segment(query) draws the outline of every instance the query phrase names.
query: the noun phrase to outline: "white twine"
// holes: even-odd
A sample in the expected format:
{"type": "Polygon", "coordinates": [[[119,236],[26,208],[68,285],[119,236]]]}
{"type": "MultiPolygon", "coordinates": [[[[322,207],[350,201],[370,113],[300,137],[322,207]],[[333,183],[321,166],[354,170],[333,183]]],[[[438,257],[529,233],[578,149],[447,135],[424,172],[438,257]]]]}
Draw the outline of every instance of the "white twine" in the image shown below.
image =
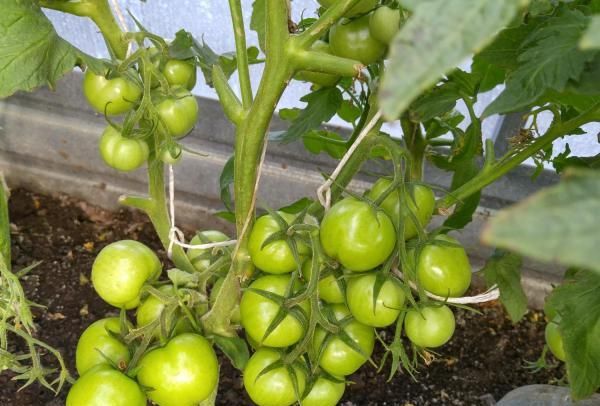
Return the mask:
{"type": "Polygon", "coordinates": [[[327,210],[330,208],[331,202],[331,187],[339,174],[356,149],[368,134],[374,127],[382,115],[380,109],[363,129],[357,138],[340,161],[338,165],[326,182],[317,189],[317,197],[322,206],[327,210]]]}
{"type": "MultiPolygon", "coordinates": [[[[484,293],[474,296],[469,296],[453,298],[451,297],[448,298],[439,296],[425,290],[425,294],[430,298],[441,301],[456,304],[470,304],[483,303],[492,301],[497,300],[500,296],[500,292],[497,286],[494,285],[484,293]]],[[[395,275],[404,280],[404,275],[395,267],[391,269],[395,275]]],[[[409,285],[413,290],[417,291],[418,289],[416,285],[411,281],[409,281],[409,285]]]]}

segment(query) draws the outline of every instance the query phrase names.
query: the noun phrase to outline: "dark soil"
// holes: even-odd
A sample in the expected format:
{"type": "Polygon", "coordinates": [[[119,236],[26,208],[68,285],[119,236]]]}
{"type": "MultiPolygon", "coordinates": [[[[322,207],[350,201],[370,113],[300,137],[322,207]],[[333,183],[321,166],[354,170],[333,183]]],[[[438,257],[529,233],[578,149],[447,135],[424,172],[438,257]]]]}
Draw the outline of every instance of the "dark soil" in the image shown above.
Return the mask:
{"type": "MultiPolygon", "coordinates": [[[[113,213],[99,209],[87,203],[64,196],[51,197],[16,189],[11,196],[10,213],[12,228],[13,269],[18,270],[37,261],[44,261],[24,279],[25,290],[30,300],[46,307],[35,312],[40,338],[58,349],[64,356],[71,371],[74,371],[74,354],[79,335],[93,320],[118,314],[95,294],[89,280],[92,262],[101,248],[111,242],[126,238],[140,240],[156,250],[164,261],[165,254],[148,221],[140,214],[125,210],[113,213]]],[[[534,361],[539,357],[543,343],[544,322],[541,313],[531,311],[517,326],[512,324],[498,304],[478,307],[483,315],[457,310],[457,331],[451,342],[439,350],[439,355],[427,366],[421,366],[416,382],[405,374],[399,374],[386,383],[387,373],[377,374],[373,367],[366,366],[349,379],[354,383],[349,385],[342,404],[349,405],[490,405],[512,389],[525,384],[556,382],[565,372],[560,367],[533,373],[524,367],[525,361],[534,361]]],[[[57,397],[36,383],[18,392],[19,383],[10,380],[11,374],[3,373],[0,377],[0,406],[63,405],[68,387],[57,397]]],[[[224,360],[221,374],[219,404],[226,405],[251,404],[244,392],[239,374],[224,360]]],[[[375,356],[376,361],[381,358],[382,352],[380,347],[375,356]]]]}

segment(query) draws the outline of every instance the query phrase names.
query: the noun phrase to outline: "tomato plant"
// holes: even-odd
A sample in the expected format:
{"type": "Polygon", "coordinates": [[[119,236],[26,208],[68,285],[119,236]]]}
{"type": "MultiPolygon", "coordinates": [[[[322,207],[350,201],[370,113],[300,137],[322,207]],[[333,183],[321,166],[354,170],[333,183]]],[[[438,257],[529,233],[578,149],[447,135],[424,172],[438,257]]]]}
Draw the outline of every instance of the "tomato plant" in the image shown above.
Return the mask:
{"type": "Polygon", "coordinates": [[[213,392],[218,380],[218,363],[216,355],[210,343],[202,336],[190,333],[179,335],[172,339],[162,348],[158,348],[149,352],[140,360],[137,378],[141,385],[152,389],[147,393],[150,400],[162,406],[191,406],[196,405],[207,398],[213,392]]]}
{"type": "Polygon", "coordinates": [[[335,204],[325,215],[322,222],[320,235],[321,243],[326,254],[339,261],[341,265],[350,270],[358,272],[370,270],[382,264],[393,251],[395,244],[395,234],[394,227],[389,217],[382,211],[378,211],[370,207],[368,203],[351,198],[347,198],[335,204]]]}
{"type": "Polygon", "coordinates": [[[405,327],[407,336],[413,343],[419,347],[428,348],[434,348],[439,347],[448,342],[454,333],[455,329],[455,319],[452,310],[446,305],[432,305],[422,307],[418,309],[413,308],[407,311],[405,322],[405,327]]]}
{"type": "Polygon", "coordinates": [[[370,273],[349,279],[346,293],[347,295],[347,304],[350,311],[356,320],[364,324],[375,327],[383,327],[388,326],[395,322],[404,306],[405,299],[405,295],[400,285],[395,279],[374,273],[370,273]]]}
{"type": "Polygon", "coordinates": [[[90,104],[97,112],[109,115],[118,115],[126,112],[134,108],[135,104],[140,98],[142,91],[138,85],[125,77],[120,77],[108,78],[103,75],[98,75],[88,70],[84,75],[83,86],[83,93],[90,104]]]}
{"type": "Polygon", "coordinates": [[[100,297],[113,306],[128,309],[136,308],[140,301],[141,289],[146,282],[156,279],[161,271],[161,264],[155,253],[143,244],[132,240],[122,240],[108,245],[101,250],[93,263],[91,277],[94,288],[100,297]]]}
{"type": "Polygon", "coordinates": [[[135,381],[119,371],[106,364],[102,364],[96,366],[89,370],[77,380],[69,392],[66,401],[66,406],[100,405],[123,406],[146,406],[147,402],[146,397],[142,389],[135,381]]]}
{"type": "Polygon", "coordinates": [[[108,166],[121,171],[131,171],[139,168],[148,161],[149,153],[149,148],[147,144],[143,139],[125,138],[118,130],[111,126],[107,126],[100,139],[99,148],[101,157],[108,166]]]}
{"type": "Polygon", "coordinates": [[[122,369],[126,366],[131,357],[129,350],[126,344],[117,338],[120,333],[120,323],[118,318],[105,318],[97,321],[88,326],[79,339],[76,350],[76,364],[77,372],[82,375],[93,367],[100,364],[108,364],[109,360],[114,365],[122,369]]]}

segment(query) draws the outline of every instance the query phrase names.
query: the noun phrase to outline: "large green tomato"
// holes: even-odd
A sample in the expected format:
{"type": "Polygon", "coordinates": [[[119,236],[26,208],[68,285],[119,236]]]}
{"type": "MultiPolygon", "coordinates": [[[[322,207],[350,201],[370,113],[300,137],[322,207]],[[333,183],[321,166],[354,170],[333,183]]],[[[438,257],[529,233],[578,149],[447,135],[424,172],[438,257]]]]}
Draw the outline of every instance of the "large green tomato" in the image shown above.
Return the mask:
{"type": "Polygon", "coordinates": [[[424,348],[435,348],[441,346],[450,340],[455,330],[455,319],[453,313],[449,307],[445,305],[435,306],[427,306],[423,307],[419,310],[413,308],[408,311],[405,318],[405,330],[408,337],[416,346],[424,348]]]}
{"type": "Polygon", "coordinates": [[[83,85],[83,92],[87,100],[90,104],[97,112],[109,115],[116,115],[124,113],[132,109],[140,98],[142,93],[141,87],[124,77],[117,77],[112,79],[108,79],[102,75],[97,75],[87,70],[84,76],[83,85]]]}
{"type": "MultiPolygon", "coordinates": [[[[275,218],[270,215],[264,215],[257,219],[250,233],[248,244],[248,248],[252,261],[256,267],[265,272],[273,274],[282,274],[291,272],[297,269],[297,265],[290,247],[287,241],[283,240],[274,241],[263,247],[264,242],[272,235],[277,232],[282,231],[275,218]]],[[[302,260],[309,254],[310,250],[305,244],[298,242],[296,245],[298,249],[299,259],[302,260]]],[[[295,219],[294,215],[282,212],[277,213],[289,224],[295,219]]]]}
{"type": "Polygon", "coordinates": [[[101,364],[108,364],[107,358],[120,368],[124,369],[131,358],[127,345],[119,340],[115,335],[118,335],[120,331],[120,323],[119,318],[114,317],[98,320],[87,327],[80,337],[76,349],[76,369],[80,376],[95,366],[101,364]]]}
{"type": "MultiPolygon", "coordinates": [[[[280,305],[250,289],[267,291],[282,296],[285,294],[291,280],[291,276],[287,275],[270,275],[262,276],[252,283],[242,296],[240,307],[241,323],[245,330],[247,335],[251,337],[254,341],[268,347],[286,347],[294,344],[302,338],[305,332],[303,327],[299,320],[292,314],[288,314],[270,334],[266,338],[264,336],[271,323],[275,318],[280,309],[280,305]]],[[[304,302],[300,305],[308,316],[309,307],[308,303],[304,302]]]]}
{"type": "Polygon", "coordinates": [[[130,309],[134,308],[139,304],[141,289],[146,282],[157,279],[161,271],[161,264],[157,256],[150,248],[139,242],[131,240],[123,240],[109,244],[100,251],[93,264],[91,275],[92,284],[101,298],[111,305],[119,308],[130,309]]]}
{"type": "Polygon", "coordinates": [[[198,119],[199,108],[196,98],[186,89],[182,87],[173,87],[172,90],[173,95],[162,99],[156,106],[159,117],[171,136],[175,138],[180,138],[188,134],[194,127],[198,119]]]}
{"type": "MultiPolygon", "coordinates": [[[[370,11],[377,6],[378,0],[360,0],[360,1],[347,12],[346,12],[345,16],[349,18],[352,17],[369,12],[370,11]]],[[[325,8],[329,8],[338,1],[336,0],[317,0],[321,6],[325,8]]]]}
{"type": "Polygon", "coordinates": [[[152,350],[142,357],[139,364],[139,371],[137,377],[139,383],[145,387],[153,388],[148,394],[149,399],[160,406],[195,406],[209,396],[216,387],[218,379],[218,361],[215,353],[208,340],[197,334],[187,333],[175,337],[169,341],[165,347],[152,350]]]}
{"type": "MultiPolygon", "coordinates": [[[[219,278],[212,287],[209,298],[209,302],[211,306],[216,302],[217,296],[221,288],[225,278],[219,278]]],[[[236,304],[233,311],[232,310],[230,321],[236,324],[239,324],[241,320],[240,309],[239,304],[236,304]]]]}
{"type": "Polygon", "coordinates": [[[442,297],[457,297],[461,296],[466,292],[470,285],[471,279],[471,267],[466,252],[455,239],[446,235],[437,235],[434,240],[460,245],[456,247],[444,245],[427,244],[422,250],[419,257],[417,267],[417,278],[422,287],[428,291],[442,297]]]}
{"type": "MultiPolygon", "coordinates": [[[[211,254],[212,249],[191,248],[187,250],[187,255],[197,271],[204,272],[214,261],[211,254]]],[[[216,230],[206,230],[199,233],[192,238],[189,245],[199,245],[207,243],[220,242],[226,241],[230,239],[226,234],[216,230]]]]}
{"type": "MultiPolygon", "coordinates": [[[[322,87],[330,87],[335,85],[340,79],[337,75],[319,72],[307,71],[300,71],[295,75],[295,79],[312,83],[322,87]]],[[[321,40],[317,40],[311,47],[311,50],[314,51],[329,54],[331,54],[330,48],[329,44],[321,40]]]]}
{"type": "Polygon", "coordinates": [[[563,340],[559,330],[558,320],[554,319],[546,325],[545,332],[545,339],[548,346],[554,356],[561,361],[565,362],[566,356],[564,348],[563,340]]]}
{"type": "Polygon", "coordinates": [[[374,302],[374,294],[376,282],[378,277],[376,273],[370,273],[362,276],[350,278],[347,283],[347,305],[354,318],[358,321],[369,326],[376,327],[385,327],[394,323],[398,317],[405,303],[405,294],[397,281],[390,277],[385,277],[374,302]]]}
{"type": "MultiPolygon", "coordinates": [[[[332,304],[345,302],[345,297],[343,285],[343,281],[336,278],[334,274],[330,274],[324,277],[322,276],[318,284],[318,290],[319,298],[328,303],[332,304]]],[[[302,266],[302,273],[307,282],[310,278],[312,272],[311,268],[312,264],[312,259],[307,259],[302,266]]],[[[320,271],[324,273],[324,270],[320,271]]]]}
{"type": "Polygon", "coordinates": [[[320,235],[321,243],[326,254],[341,263],[346,269],[357,272],[370,270],[382,264],[392,252],[396,243],[396,234],[390,218],[382,211],[375,211],[368,203],[350,197],[344,199],[333,205],[325,215],[321,224],[320,235]]]}
{"type": "Polygon", "coordinates": [[[319,376],[307,396],[302,399],[302,406],[336,406],[344,394],[346,385],[344,379],[345,378],[336,378],[341,382],[335,382],[322,376],[319,376]]]}
{"type": "Polygon", "coordinates": [[[170,86],[181,86],[191,90],[193,89],[196,83],[196,66],[191,62],[183,60],[171,59],[165,63],[162,72],[170,86]]]}
{"type": "Polygon", "coordinates": [[[289,406],[297,402],[298,397],[294,389],[294,376],[295,376],[298,392],[301,394],[304,390],[306,383],[306,378],[305,371],[296,365],[292,366],[295,375],[290,374],[284,366],[276,368],[260,375],[264,369],[281,359],[281,354],[276,350],[265,348],[261,348],[255,352],[249,360],[245,368],[243,375],[244,386],[252,401],[259,406],[289,406]]]}
{"type": "Polygon", "coordinates": [[[104,131],[100,139],[99,148],[100,155],[106,164],[115,169],[126,172],[140,168],[148,160],[149,154],[149,148],[147,142],[141,139],[126,138],[117,130],[109,125],[104,131]]]}
{"type": "MultiPolygon", "coordinates": [[[[147,325],[160,318],[166,306],[160,299],[150,293],[141,303],[136,310],[136,321],[137,327],[142,327],[147,325]]],[[[187,332],[194,332],[193,328],[187,318],[179,318],[175,323],[174,329],[174,334],[179,334],[187,332]]],[[[175,290],[173,285],[163,285],[158,290],[167,295],[175,295],[175,290]]],[[[177,317],[177,312],[174,316],[177,317]]],[[[159,330],[156,330],[158,335],[159,330]]],[[[169,329],[171,326],[167,326],[169,329]]],[[[170,333],[171,331],[166,332],[170,333]]]]}
{"type": "MultiPolygon", "coordinates": [[[[357,345],[361,349],[361,353],[349,346],[338,336],[332,337],[325,345],[319,359],[319,365],[326,371],[332,375],[337,376],[344,376],[352,374],[366,362],[371,355],[374,347],[375,340],[373,328],[365,325],[355,320],[351,320],[350,322],[344,325],[343,330],[357,345]]],[[[318,354],[328,333],[319,326],[315,331],[313,339],[313,349],[318,354]]],[[[339,321],[351,315],[349,311],[344,305],[336,304],[331,306],[335,317],[339,321]]]]}
{"type": "Polygon", "coordinates": [[[399,31],[401,20],[400,10],[390,8],[386,6],[383,6],[378,8],[371,14],[369,23],[370,31],[372,37],[384,44],[389,45],[396,34],[399,31]]]}
{"type": "MultiPolygon", "coordinates": [[[[433,192],[429,187],[422,185],[414,185],[412,191],[414,200],[409,198],[407,205],[419,221],[421,227],[425,227],[431,219],[435,205],[435,197],[433,192]]],[[[400,208],[400,194],[397,190],[387,196],[379,206],[385,211],[395,224],[399,225],[400,219],[404,220],[404,236],[406,240],[415,237],[418,233],[412,218],[406,208],[400,208]]],[[[386,191],[392,183],[391,179],[384,178],[380,178],[373,186],[371,190],[367,193],[367,197],[374,201],[386,191]]]]}
{"type": "Polygon", "coordinates": [[[147,402],[146,396],[140,387],[135,381],[119,371],[106,364],[102,364],[94,367],[88,371],[77,380],[69,392],[66,401],[66,406],[146,406],[147,402]]]}
{"type": "Polygon", "coordinates": [[[373,38],[370,33],[369,24],[369,15],[364,16],[353,20],[342,19],[330,29],[329,37],[329,41],[331,52],[335,55],[359,61],[365,65],[369,65],[383,58],[386,51],[386,45],[373,38]]]}

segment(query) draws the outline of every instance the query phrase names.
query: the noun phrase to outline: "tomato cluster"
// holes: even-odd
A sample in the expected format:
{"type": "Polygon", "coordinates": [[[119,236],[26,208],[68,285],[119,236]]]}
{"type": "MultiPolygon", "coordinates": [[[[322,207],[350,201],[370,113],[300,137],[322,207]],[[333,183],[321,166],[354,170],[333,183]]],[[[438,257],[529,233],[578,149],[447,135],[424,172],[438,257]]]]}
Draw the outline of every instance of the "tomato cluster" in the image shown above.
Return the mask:
{"type": "Polygon", "coordinates": [[[164,56],[154,47],[146,51],[150,57],[152,69],[151,77],[144,76],[143,62],[138,62],[138,66],[125,69],[119,66],[108,70],[103,74],[96,74],[90,70],[85,73],[83,83],[83,93],[94,110],[111,118],[100,139],[99,147],[100,155],[107,165],[120,171],[127,172],[140,168],[152,157],[168,164],[173,164],[179,161],[182,150],[176,140],[186,135],[192,130],[198,119],[199,112],[198,103],[190,91],[196,83],[196,66],[192,61],[173,59],[164,56]],[[153,89],[146,102],[141,98],[145,81],[150,81],[153,89]],[[126,114],[123,123],[116,123],[112,117],[126,114]]]}

